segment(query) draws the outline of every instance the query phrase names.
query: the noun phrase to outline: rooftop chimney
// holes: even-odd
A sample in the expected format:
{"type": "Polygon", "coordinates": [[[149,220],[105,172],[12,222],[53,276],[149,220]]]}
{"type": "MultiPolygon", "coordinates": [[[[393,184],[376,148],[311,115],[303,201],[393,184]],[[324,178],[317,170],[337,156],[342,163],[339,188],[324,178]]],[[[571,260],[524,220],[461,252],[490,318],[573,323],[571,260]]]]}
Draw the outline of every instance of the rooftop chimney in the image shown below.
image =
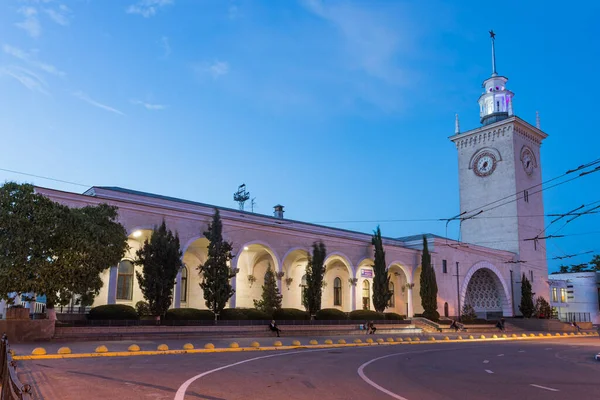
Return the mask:
{"type": "Polygon", "coordinates": [[[274,217],[281,219],[283,219],[284,210],[284,206],[277,204],[279,205],[274,206],[274,217]]]}

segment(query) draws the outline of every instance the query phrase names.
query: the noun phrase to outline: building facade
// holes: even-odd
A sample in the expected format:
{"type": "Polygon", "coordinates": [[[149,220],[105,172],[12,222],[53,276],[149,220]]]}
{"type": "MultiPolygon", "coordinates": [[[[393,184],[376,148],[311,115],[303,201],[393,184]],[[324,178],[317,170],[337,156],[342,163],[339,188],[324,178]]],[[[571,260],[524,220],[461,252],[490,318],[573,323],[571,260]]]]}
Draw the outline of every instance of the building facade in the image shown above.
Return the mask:
{"type": "MultiPolygon", "coordinates": [[[[438,312],[443,316],[457,316],[465,303],[472,305],[479,316],[490,318],[518,315],[521,276],[525,275],[531,282],[536,293],[548,293],[546,257],[544,239],[539,235],[544,226],[542,193],[531,189],[541,182],[541,143],[546,134],[513,114],[513,93],[506,88],[507,78],[497,75],[494,54],[492,76],[483,82],[484,94],[479,98],[482,127],[460,133],[457,116],[455,133],[450,139],[456,146],[458,157],[461,213],[455,218],[461,221],[461,242],[429,234],[427,238],[438,285],[438,312]]],[[[371,235],[285,219],[282,205],[276,205],[274,217],[220,207],[224,238],[233,243],[235,256],[231,265],[239,271],[232,281],[235,291],[228,307],[253,307],[253,301],[260,298],[265,271],[270,266],[276,271],[284,307],[302,308],[302,289],[307,258],[314,241],[322,241],[327,249],[325,280],[322,307],[344,310],[372,309],[373,253],[371,235]]],[[[94,304],[135,304],[143,299],[138,284],[133,263],[135,252],[155,227],[164,220],[168,228],[179,235],[182,245],[184,267],[176,277],[173,307],[206,308],[197,267],[206,260],[208,240],[203,236],[216,206],[114,187],[93,187],[81,194],[37,187],[36,191],[57,202],[73,207],[106,203],[118,207],[120,223],[127,229],[131,249],[119,265],[109,266],[102,276],[104,285],[94,304]]],[[[422,312],[420,286],[422,235],[383,239],[391,288],[394,294],[387,310],[409,316],[422,312]]]]}
{"type": "Polygon", "coordinates": [[[559,319],[566,322],[591,322],[594,324],[600,324],[600,273],[593,271],[588,271],[584,272],[576,272],[553,274],[549,276],[549,282],[550,290],[549,301],[559,319]]]}

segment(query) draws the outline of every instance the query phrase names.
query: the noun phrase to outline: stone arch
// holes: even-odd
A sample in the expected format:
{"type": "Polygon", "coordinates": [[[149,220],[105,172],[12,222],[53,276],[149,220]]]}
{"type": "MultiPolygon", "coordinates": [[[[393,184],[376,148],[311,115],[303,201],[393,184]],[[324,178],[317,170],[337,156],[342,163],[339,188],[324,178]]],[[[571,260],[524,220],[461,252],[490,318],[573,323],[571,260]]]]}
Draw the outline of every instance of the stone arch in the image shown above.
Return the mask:
{"type": "Polygon", "coordinates": [[[353,277],[353,267],[348,258],[342,253],[336,252],[328,255],[325,260],[326,267],[324,277],[325,288],[323,288],[322,303],[322,308],[336,308],[345,311],[352,311],[352,290],[350,284],[350,278],[353,277]],[[335,305],[335,288],[334,283],[336,278],[340,278],[341,284],[340,292],[341,305],[335,305]]]}
{"type": "Polygon", "coordinates": [[[422,304],[420,292],[421,284],[421,278],[422,266],[420,265],[413,269],[411,278],[412,278],[411,284],[412,286],[412,298],[413,314],[422,314],[424,310],[422,304]]]}
{"type": "Polygon", "coordinates": [[[388,267],[387,270],[390,277],[390,281],[394,286],[394,291],[393,298],[394,296],[393,307],[388,307],[388,311],[397,313],[403,315],[410,315],[409,304],[409,291],[407,286],[411,281],[411,275],[408,268],[404,267],[400,262],[391,262],[388,267]]]}
{"type": "Polygon", "coordinates": [[[288,250],[282,259],[282,270],[285,274],[284,278],[281,284],[280,288],[282,296],[282,306],[286,308],[292,308],[303,309],[302,300],[302,278],[305,274],[305,270],[309,255],[308,249],[301,247],[295,247],[288,250]]]}
{"type": "Polygon", "coordinates": [[[493,281],[499,297],[501,310],[504,316],[513,316],[510,288],[504,280],[500,271],[491,263],[487,261],[480,261],[471,267],[465,276],[462,283],[460,293],[461,306],[465,304],[465,300],[467,297],[467,292],[471,281],[473,277],[478,271],[482,270],[487,272],[493,281]]]}
{"type": "Polygon", "coordinates": [[[200,236],[189,240],[182,249],[182,261],[185,267],[187,267],[187,300],[184,304],[185,307],[202,309],[206,308],[203,291],[200,285],[202,278],[198,269],[198,267],[206,261],[208,256],[208,248],[209,242],[207,238],[200,236]]]}
{"type": "Polygon", "coordinates": [[[239,271],[236,277],[236,305],[239,307],[248,307],[250,308],[254,306],[253,300],[261,298],[262,293],[263,280],[269,264],[275,273],[281,272],[281,263],[277,254],[269,244],[261,241],[250,241],[240,246],[237,254],[235,260],[236,267],[239,271]]]}

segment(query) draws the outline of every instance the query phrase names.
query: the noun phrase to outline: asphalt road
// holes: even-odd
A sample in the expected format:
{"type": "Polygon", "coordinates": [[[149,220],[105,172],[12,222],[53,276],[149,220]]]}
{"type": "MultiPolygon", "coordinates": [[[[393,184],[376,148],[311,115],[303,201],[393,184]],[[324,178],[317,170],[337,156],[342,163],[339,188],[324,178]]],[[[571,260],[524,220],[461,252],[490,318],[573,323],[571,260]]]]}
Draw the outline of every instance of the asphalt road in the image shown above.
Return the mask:
{"type": "Polygon", "coordinates": [[[567,398],[600,399],[600,364],[592,357],[600,351],[600,339],[594,337],[552,340],[506,342],[456,343],[416,345],[374,346],[355,348],[239,353],[222,353],[21,361],[19,370],[23,378],[38,387],[37,399],[132,399],[179,400],[206,399],[210,400],[261,399],[305,400],[310,399],[405,399],[409,400],[426,399],[562,399],[567,398]]]}

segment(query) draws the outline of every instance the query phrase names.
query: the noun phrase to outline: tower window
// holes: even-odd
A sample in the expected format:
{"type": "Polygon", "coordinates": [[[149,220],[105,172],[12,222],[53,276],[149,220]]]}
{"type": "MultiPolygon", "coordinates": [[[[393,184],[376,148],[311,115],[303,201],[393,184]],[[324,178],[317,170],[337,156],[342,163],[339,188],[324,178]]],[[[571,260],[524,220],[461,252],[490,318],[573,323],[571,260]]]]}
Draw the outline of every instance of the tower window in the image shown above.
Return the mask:
{"type": "Polygon", "coordinates": [[[442,260],[442,267],[443,273],[447,273],[447,260],[442,260]]]}
{"type": "Polygon", "coordinates": [[[527,189],[526,191],[525,189],[523,193],[523,198],[525,202],[529,202],[528,193],[527,189]]]}

